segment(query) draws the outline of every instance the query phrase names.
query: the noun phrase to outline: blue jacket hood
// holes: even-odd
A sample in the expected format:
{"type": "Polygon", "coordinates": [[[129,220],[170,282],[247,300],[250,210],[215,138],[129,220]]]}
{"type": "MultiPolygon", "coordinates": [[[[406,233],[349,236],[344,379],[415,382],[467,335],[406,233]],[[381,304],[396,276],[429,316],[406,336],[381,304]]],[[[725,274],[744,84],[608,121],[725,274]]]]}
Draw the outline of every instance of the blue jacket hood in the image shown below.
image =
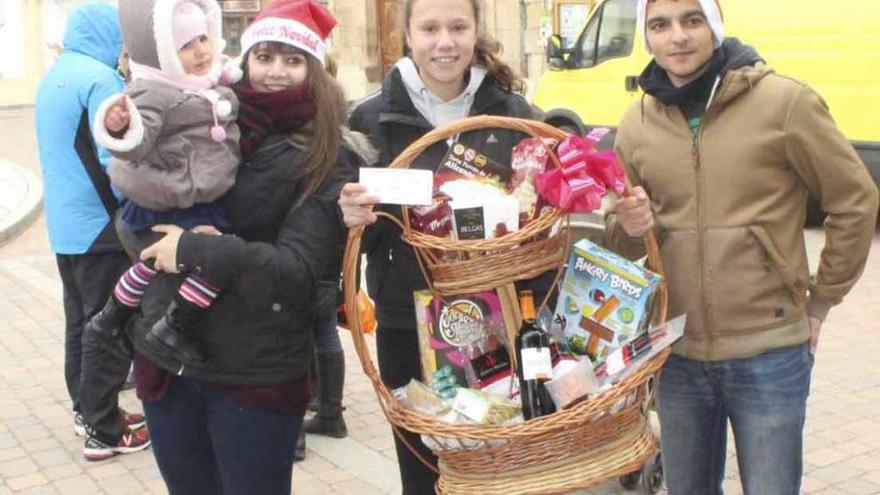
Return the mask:
{"type": "Polygon", "coordinates": [[[118,17],[118,8],[111,4],[94,2],[80,5],[70,13],[64,35],[63,44],[65,52],[73,52],[82,54],[95,59],[112,68],[117,67],[119,54],[122,48],[122,39],[118,17]]]}

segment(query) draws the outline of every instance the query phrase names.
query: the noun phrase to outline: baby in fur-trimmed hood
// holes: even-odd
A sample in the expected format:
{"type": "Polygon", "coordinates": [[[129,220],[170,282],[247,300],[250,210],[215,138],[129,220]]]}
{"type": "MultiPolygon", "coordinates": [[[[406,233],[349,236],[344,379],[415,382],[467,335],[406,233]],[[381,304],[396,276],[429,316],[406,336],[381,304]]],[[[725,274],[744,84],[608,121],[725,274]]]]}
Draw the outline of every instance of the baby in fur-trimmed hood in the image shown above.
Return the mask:
{"type": "Polygon", "coordinates": [[[155,212],[190,209],[193,205],[211,203],[232,187],[240,156],[236,121],[238,102],[232,90],[217,84],[223,72],[221,27],[222,19],[221,9],[215,0],[119,0],[119,14],[124,44],[129,52],[132,81],[124,94],[106,100],[97,113],[94,124],[96,140],[113,155],[109,174],[114,185],[134,206],[123,207],[123,219],[131,231],[143,230],[151,225],[169,219],[155,212]]]}
{"type": "MultiPolygon", "coordinates": [[[[231,89],[217,84],[223,73],[222,56],[221,9],[215,0],[119,0],[119,15],[123,40],[130,57],[131,82],[123,93],[106,99],[95,114],[93,126],[95,139],[112,155],[109,174],[112,183],[125,197],[120,206],[117,225],[146,244],[152,227],[159,225],[175,225],[185,230],[210,225],[220,231],[229,231],[229,222],[216,200],[233,187],[240,160],[240,131],[236,121],[240,102],[231,89]]],[[[205,358],[188,336],[222,289],[207,273],[191,274],[181,282],[178,294],[166,314],[145,337],[148,344],[165,348],[181,362],[203,362],[205,358]]],[[[157,271],[155,266],[139,261],[122,276],[103,310],[88,322],[86,329],[110,345],[122,337],[117,331],[138,307],[144,292],[157,271]]]]}

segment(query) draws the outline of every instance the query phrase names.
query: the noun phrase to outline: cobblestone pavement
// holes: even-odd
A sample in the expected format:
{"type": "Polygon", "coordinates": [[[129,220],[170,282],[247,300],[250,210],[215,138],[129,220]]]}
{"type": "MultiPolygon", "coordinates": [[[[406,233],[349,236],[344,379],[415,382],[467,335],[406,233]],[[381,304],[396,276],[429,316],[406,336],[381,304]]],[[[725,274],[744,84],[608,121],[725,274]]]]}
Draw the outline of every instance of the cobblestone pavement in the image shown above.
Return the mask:
{"type": "MultiPolygon", "coordinates": [[[[63,322],[59,279],[46,237],[43,216],[0,250],[0,494],[119,494],[166,493],[150,451],[121,456],[97,464],[82,459],[82,440],[74,436],[69,402],[63,380],[63,322]]],[[[806,425],[804,494],[880,494],[880,367],[880,339],[876,339],[880,318],[880,239],[876,238],[863,279],[843,305],[833,310],[825,326],[816,363],[806,425]]],[[[307,460],[295,466],[293,479],[294,493],[301,495],[400,493],[392,437],[367,378],[363,375],[347,334],[343,333],[347,362],[345,401],[350,438],[340,440],[309,436],[307,460]]],[[[38,174],[30,109],[0,110],[0,156],[38,174]]],[[[732,444],[725,487],[727,494],[741,494],[732,444]]],[[[615,482],[578,494],[628,494],[615,482]]],[[[822,241],[821,232],[809,231],[807,242],[814,260],[822,241]]],[[[122,393],[122,406],[135,410],[141,407],[131,391],[122,393]]]]}

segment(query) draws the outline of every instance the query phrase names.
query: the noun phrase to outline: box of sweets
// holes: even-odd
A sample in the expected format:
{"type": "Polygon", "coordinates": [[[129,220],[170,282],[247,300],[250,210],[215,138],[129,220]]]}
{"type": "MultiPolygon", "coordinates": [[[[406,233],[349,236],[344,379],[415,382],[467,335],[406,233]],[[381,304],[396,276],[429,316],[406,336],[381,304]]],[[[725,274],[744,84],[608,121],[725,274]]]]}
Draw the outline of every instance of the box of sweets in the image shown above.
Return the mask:
{"type": "Polygon", "coordinates": [[[435,195],[446,182],[458,180],[465,180],[483,182],[506,192],[513,172],[512,168],[500,164],[480,152],[461,143],[454,143],[434,172],[434,189],[435,195]]]}
{"type": "Polygon", "coordinates": [[[511,376],[509,355],[498,335],[505,335],[503,315],[499,299],[495,290],[442,298],[436,297],[429,289],[413,292],[415,306],[421,362],[424,382],[433,386],[437,376],[443,376],[445,380],[455,380],[450,385],[480,389],[493,389],[502,385],[511,376]]]}
{"type": "Polygon", "coordinates": [[[662,280],[659,275],[583,238],[573,246],[561,287],[553,322],[562,327],[562,331],[567,344],[573,352],[586,355],[596,364],[602,362],[608,353],[634,339],[646,331],[651,318],[654,297],[662,280]]]}

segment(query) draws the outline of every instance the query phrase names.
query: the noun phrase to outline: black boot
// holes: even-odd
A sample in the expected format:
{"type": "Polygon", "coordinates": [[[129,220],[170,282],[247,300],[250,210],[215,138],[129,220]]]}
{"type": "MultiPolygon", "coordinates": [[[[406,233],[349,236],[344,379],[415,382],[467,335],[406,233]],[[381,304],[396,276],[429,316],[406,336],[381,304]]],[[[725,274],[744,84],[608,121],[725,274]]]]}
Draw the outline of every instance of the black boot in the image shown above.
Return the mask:
{"type": "Polygon", "coordinates": [[[306,456],[306,440],[305,431],[302,429],[300,429],[299,436],[295,447],[294,458],[294,462],[305,460],[306,456]]]}
{"type": "Polygon", "coordinates": [[[170,305],[165,315],[155,323],[145,337],[148,344],[161,348],[182,364],[201,366],[206,362],[206,358],[190,335],[194,332],[204,311],[185,300],[180,301],[176,298],[170,305]]]}
{"type": "Polygon", "coordinates": [[[347,436],[347,428],[342,413],[343,409],[342,403],[345,367],[344,352],[325,354],[317,354],[318,386],[318,411],[315,416],[304,423],[304,429],[306,433],[318,434],[336,438],[343,438],[347,436]]]}
{"type": "Polygon", "coordinates": [[[135,311],[134,307],[126,306],[120,303],[111,295],[103,309],[87,321],[84,327],[84,331],[94,336],[96,340],[110,352],[121,357],[131,357],[133,353],[131,345],[123,330],[126,323],[135,311]]]}

